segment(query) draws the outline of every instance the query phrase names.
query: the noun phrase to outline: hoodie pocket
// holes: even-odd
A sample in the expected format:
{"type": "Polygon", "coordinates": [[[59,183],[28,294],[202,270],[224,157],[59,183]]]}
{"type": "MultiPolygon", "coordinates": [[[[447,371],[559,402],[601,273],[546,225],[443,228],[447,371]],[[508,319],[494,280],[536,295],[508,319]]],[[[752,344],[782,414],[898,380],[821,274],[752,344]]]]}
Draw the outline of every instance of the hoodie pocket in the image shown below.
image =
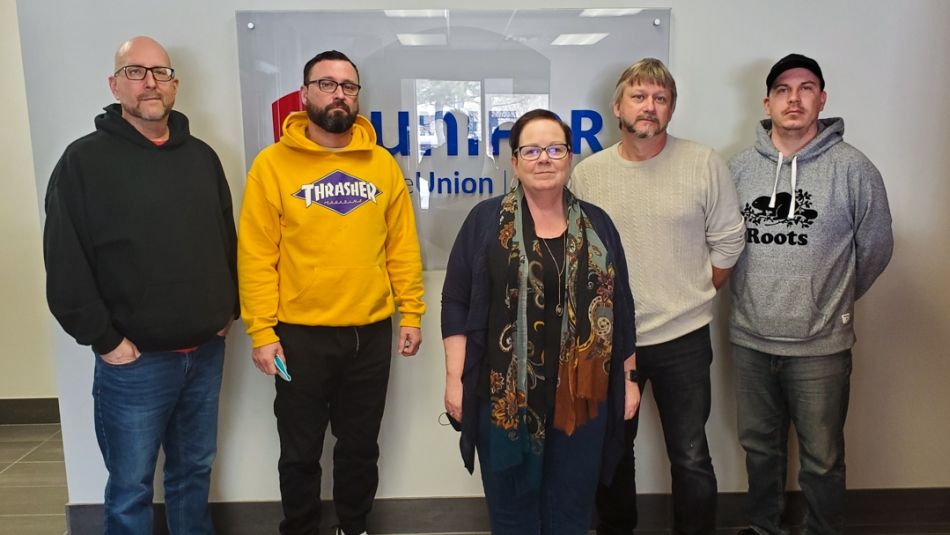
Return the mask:
{"type": "Polygon", "coordinates": [[[326,314],[338,315],[343,314],[347,319],[356,316],[365,318],[366,314],[388,308],[392,310],[390,285],[387,275],[377,266],[359,267],[320,267],[313,270],[311,280],[297,293],[288,299],[287,308],[293,311],[294,315],[301,314],[309,318],[326,314]]]}
{"type": "Polygon", "coordinates": [[[233,311],[235,295],[232,276],[226,273],[213,276],[182,281],[147,284],[130,317],[119,325],[121,332],[138,344],[166,349],[172,348],[179,344],[187,345],[196,340],[205,341],[226,324],[233,311]]]}
{"type": "Polygon", "coordinates": [[[734,302],[734,325],[745,331],[767,338],[795,340],[804,340],[813,338],[831,328],[827,315],[820,311],[813,296],[811,277],[794,276],[781,278],[768,275],[747,274],[737,285],[734,302]]]}

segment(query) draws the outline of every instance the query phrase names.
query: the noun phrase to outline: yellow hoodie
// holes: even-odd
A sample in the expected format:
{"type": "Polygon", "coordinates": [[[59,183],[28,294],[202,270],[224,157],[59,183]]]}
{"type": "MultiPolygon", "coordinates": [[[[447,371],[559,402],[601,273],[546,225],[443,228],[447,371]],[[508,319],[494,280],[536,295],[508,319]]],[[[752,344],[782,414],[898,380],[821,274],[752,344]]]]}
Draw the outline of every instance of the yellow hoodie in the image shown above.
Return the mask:
{"type": "Polygon", "coordinates": [[[340,149],[328,149],[314,143],[306,136],[307,112],[295,112],[284,120],[281,141],[260,151],[248,174],[239,224],[238,274],[242,314],[254,348],[278,341],[273,328],[277,321],[300,325],[345,326],[370,324],[390,317],[398,305],[403,326],[419,327],[424,310],[420,252],[410,198],[401,170],[387,150],[376,145],[376,132],[366,118],[357,116],[350,145],[340,149]]]}

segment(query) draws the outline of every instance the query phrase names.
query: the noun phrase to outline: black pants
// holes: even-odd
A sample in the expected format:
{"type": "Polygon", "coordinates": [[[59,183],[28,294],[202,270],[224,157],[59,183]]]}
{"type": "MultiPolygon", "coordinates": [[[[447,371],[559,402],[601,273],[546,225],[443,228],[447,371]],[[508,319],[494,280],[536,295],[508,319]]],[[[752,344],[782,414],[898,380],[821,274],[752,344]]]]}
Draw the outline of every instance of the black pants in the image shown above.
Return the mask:
{"type": "MultiPolygon", "coordinates": [[[[641,393],[646,382],[651,382],[663,430],[666,448],[671,465],[673,512],[673,533],[680,535],[710,535],[715,532],[717,485],[704,429],[711,407],[711,388],[709,371],[712,355],[709,328],[706,326],[671,341],[637,348],[637,367],[639,372],[641,393]]],[[[596,500],[599,520],[598,535],[631,535],[637,523],[634,441],[637,433],[638,417],[625,424],[625,451],[610,487],[599,485],[596,500]]]]}
{"type": "Polygon", "coordinates": [[[274,405],[281,448],[278,466],[284,520],[280,524],[281,535],[317,535],[320,526],[321,456],[328,422],[337,441],[333,453],[333,499],[341,528],[348,534],[357,534],[366,530],[366,517],[371,510],[378,484],[378,436],[384,408],[391,362],[392,322],[388,319],[377,323],[355,327],[314,327],[278,323],[275,330],[281,341],[292,382],[276,379],[276,397],[274,405]]]}

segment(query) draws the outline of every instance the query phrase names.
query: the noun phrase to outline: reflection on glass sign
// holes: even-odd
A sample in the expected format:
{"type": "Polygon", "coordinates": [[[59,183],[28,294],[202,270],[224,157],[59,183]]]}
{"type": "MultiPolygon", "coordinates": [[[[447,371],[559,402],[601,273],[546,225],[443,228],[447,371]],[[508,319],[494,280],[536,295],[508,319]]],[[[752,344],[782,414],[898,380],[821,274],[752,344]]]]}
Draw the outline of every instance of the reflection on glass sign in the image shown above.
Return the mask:
{"type": "MultiPolygon", "coordinates": [[[[400,165],[415,207],[425,269],[443,269],[457,231],[470,209],[480,201],[505,192],[517,182],[510,169],[509,129],[520,114],[535,108],[551,109],[573,128],[575,161],[614,143],[618,137],[610,100],[617,77],[626,66],[648,55],[668,61],[670,10],[628,8],[585,10],[511,10],[507,11],[413,10],[279,12],[238,12],[237,19],[247,166],[262,148],[278,139],[282,118],[300,108],[299,91],[304,63],[320,51],[334,49],[347,53],[360,70],[360,111],[376,128],[379,144],[388,149],[400,165]]],[[[299,194],[303,202],[319,202],[320,182],[299,194]]]]}

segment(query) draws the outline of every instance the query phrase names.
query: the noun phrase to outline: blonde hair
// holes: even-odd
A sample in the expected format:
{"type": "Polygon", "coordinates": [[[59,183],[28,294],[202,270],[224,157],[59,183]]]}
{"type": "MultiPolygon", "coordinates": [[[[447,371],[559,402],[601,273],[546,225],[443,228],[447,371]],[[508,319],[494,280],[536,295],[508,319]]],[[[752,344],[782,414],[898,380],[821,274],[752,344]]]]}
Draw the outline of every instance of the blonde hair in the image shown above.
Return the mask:
{"type": "Polygon", "coordinates": [[[671,95],[671,108],[675,109],[677,94],[676,84],[672,75],[661,60],[654,58],[644,58],[626,69],[621,75],[615,87],[613,98],[613,104],[619,104],[623,96],[624,89],[635,84],[653,83],[670,91],[671,95]]]}

